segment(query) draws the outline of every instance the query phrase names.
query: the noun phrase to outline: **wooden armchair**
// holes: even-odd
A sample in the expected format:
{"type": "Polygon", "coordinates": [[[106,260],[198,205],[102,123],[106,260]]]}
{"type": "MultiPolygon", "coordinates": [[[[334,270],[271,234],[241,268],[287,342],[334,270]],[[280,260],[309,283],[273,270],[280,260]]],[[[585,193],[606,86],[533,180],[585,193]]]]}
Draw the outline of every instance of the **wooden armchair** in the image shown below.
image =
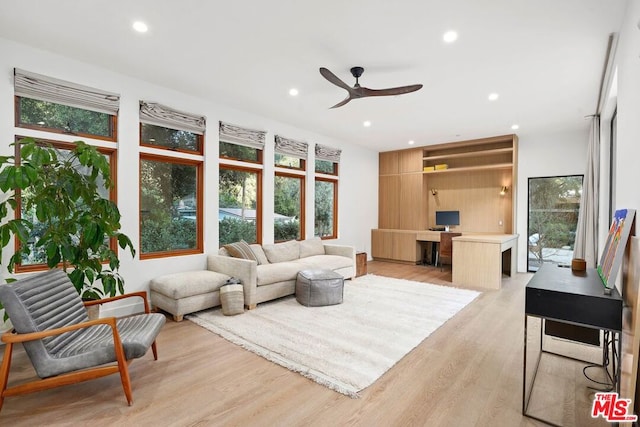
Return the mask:
{"type": "Polygon", "coordinates": [[[9,284],[0,285],[0,299],[14,326],[14,330],[3,335],[1,340],[6,344],[0,372],[0,411],[5,397],[39,391],[101,377],[119,372],[125,395],[129,405],[133,403],[128,365],[132,359],[141,357],[151,348],[157,361],[157,351],[155,340],[165,322],[164,314],[150,313],[145,291],[88,302],[87,306],[132,297],[143,298],[145,313],[118,319],[114,317],[89,320],[85,306],[67,275],[62,270],[50,270],[9,284]],[[14,343],[22,343],[40,379],[13,386],[7,387],[13,347],[14,343]]]}

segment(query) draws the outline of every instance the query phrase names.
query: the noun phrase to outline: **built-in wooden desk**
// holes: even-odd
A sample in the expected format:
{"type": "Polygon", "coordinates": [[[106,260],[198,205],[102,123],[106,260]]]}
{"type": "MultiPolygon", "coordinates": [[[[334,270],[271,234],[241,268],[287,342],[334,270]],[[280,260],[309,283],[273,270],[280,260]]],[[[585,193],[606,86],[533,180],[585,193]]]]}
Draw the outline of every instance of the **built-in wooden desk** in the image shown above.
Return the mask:
{"type": "Polygon", "coordinates": [[[515,275],[517,258],[516,253],[518,235],[498,234],[465,234],[453,238],[452,283],[464,286],[494,289],[500,289],[503,271],[511,276],[515,275]]]}

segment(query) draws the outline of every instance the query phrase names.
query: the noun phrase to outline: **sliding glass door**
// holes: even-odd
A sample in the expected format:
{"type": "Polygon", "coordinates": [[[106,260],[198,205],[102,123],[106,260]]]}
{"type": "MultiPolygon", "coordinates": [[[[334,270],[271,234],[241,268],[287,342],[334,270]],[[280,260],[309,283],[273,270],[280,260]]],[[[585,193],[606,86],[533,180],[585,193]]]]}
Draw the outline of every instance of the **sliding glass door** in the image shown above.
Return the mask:
{"type": "Polygon", "coordinates": [[[570,265],[573,253],[580,201],[582,190],[583,175],[573,175],[571,176],[564,176],[529,178],[528,185],[528,271],[536,271],[544,263],[550,263],[570,265]]]}

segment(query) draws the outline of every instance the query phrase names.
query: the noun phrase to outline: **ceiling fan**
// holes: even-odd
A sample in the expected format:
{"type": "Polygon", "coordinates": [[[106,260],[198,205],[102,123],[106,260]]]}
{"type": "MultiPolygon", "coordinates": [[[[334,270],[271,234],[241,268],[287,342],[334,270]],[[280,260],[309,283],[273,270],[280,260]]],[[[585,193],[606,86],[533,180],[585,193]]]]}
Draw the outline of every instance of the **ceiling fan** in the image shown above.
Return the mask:
{"type": "Polygon", "coordinates": [[[338,77],[326,68],[322,67],[319,70],[321,75],[327,79],[330,82],[348,91],[348,95],[347,98],[330,108],[335,108],[343,106],[351,100],[354,99],[373,96],[390,96],[404,94],[416,91],[422,88],[423,84],[418,84],[406,86],[384,89],[371,89],[360,86],[358,80],[364,72],[364,68],[357,66],[350,69],[351,73],[356,80],[355,86],[351,87],[338,78],[338,77]]]}

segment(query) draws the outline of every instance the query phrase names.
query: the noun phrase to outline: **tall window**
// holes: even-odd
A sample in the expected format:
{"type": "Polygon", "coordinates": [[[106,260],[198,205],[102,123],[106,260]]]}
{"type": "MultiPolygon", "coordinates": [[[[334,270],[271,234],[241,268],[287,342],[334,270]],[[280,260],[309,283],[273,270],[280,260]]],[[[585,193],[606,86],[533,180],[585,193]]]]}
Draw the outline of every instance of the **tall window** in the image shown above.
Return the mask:
{"type": "Polygon", "coordinates": [[[274,187],[274,241],[281,241],[304,238],[305,212],[304,207],[305,172],[308,147],[307,143],[286,138],[275,135],[275,157],[274,161],[276,167],[274,187]]]}
{"type": "Polygon", "coordinates": [[[263,167],[262,162],[265,139],[265,132],[248,129],[226,123],[220,122],[219,132],[220,146],[219,201],[219,246],[242,240],[252,243],[260,243],[262,239],[262,173],[263,167]]]}
{"type": "Polygon", "coordinates": [[[203,252],[203,150],[205,118],[187,113],[177,111],[162,105],[142,101],[140,105],[140,249],[141,259],[199,253],[203,252]]]}
{"type": "Polygon", "coordinates": [[[528,271],[536,271],[543,263],[570,264],[573,257],[573,252],[582,188],[583,175],[574,175],[572,176],[562,176],[535,178],[529,178],[528,199],[529,197],[528,220],[528,271]]]}
{"type": "MultiPolygon", "coordinates": [[[[96,146],[101,153],[106,156],[110,164],[113,186],[110,191],[103,187],[101,193],[103,197],[116,201],[116,150],[111,142],[117,142],[116,125],[120,96],[116,94],[34,73],[14,68],[15,116],[15,127],[35,130],[39,141],[49,144],[58,150],[59,157],[68,157],[76,145],[71,139],[82,137],[87,144],[96,146]]],[[[17,272],[46,269],[46,256],[42,249],[36,245],[43,231],[43,225],[39,222],[35,212],[26,210],[21,203],[15,217],[28,219],[34,225],[28,243],[31,253],[23,258],[20,264],[15,267],[17,272]]],[[[115,251],[118,244],[112,240],[111,245],[115,251]]],[[[20,159],[20,152],[16,150],[16,159],[20,159]]],[[[82,166],[77,164],[78,170],[83,170],[82,166]]],[[[16,136],[17,141],[22,136],[16,136]]]]}
{"type": "Polygon", "coordinates": [[[323,238],[337,238],[338,236],[338,177],[338,167],[340,159],[341,150],[317,144],[316,147],[315,178],[315,220],[314,235],[323,238]]]}

